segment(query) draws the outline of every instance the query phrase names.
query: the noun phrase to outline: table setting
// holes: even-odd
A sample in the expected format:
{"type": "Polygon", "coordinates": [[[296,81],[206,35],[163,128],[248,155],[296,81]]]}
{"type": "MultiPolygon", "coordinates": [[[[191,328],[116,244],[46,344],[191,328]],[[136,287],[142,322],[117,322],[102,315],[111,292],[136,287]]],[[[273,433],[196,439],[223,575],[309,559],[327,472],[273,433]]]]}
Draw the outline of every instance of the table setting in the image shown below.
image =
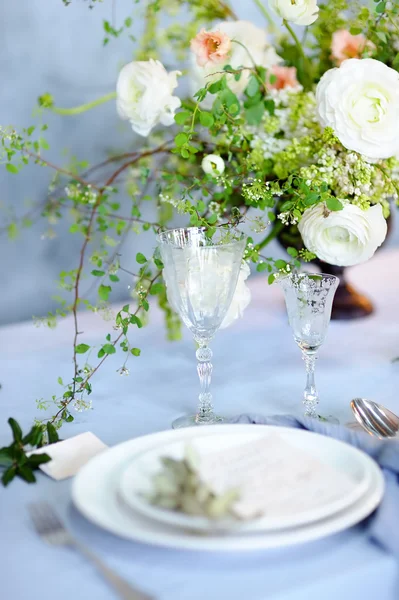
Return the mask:
{"type": "MultiPolygon", "coordinates": [[[[118,597],[118,588],[89,566],[90,561],[67,548],[48,547],[36,534],[28,512],[38,504],[47,503],[46,516],[52,509],[73,537],[97,555],[129,588],[125,597],[150,598],[200,597],[204,593],[217,598],[221,588],[234,599],[245,591],[254,598],[316,596],[322,588],[332,597],[344,580],[351,593],[366,593],[377,577],[381,587],[381,573],[385,573],[384,597],[395,597],[399,544],[391,523],[396,516],[398,457],[397,441],[361,432],[350,407],[351,388],[339,403],[334,388],[328,385],[329,368],[320,361],[321,408],[339,418],[341,425],[301,414],[302,362],[294,347],[290,359],[294,366],[294,401],[291,405],[282,399],[271,403],[267,400],[269,383],[266,376],[262,384],[247,380],[248,396],[241,399],[224,392],[224,376],[215,382],[215,401],[226,414],[226,424],[171,429],[172,417],[180,412],[172,390],[179,391],[181,383],[173,378],[157,383],[149,398],[147,376],[138,382],[139,418],[125,423],[131,390],[125,385],[125,399],[110,412],[105,402],[89,436],[87,419],[72,425],[75,435],[42,449],[55,458],[41,468],[54,470],[38,476],[36,487],[15,481],[2,494],[4,543],[26,543],[28,555],[34,551],[46,562],[65,560],[81,588],[102,598],[118,597]],[[255,486],[257,499],[269,499],[268,517],[226,522],[205,518],[205,530],[198,529],[197,516],[178,514],[144,502],[139,486],[150,486],[149,472],[159,469],[159,457],[181,458],[187,450],[187,442],[213,459],[208,468],[208,477],[214,473],[217,481],[233,461],[232,483],[246,475],[251,491],[257,473],[265,474],[255,486]],[[300,485],[288,486],[285,476],[279,485],[283,497],[269,498],[272,481],[280,481],[278,474],[290,473],[293,478],[312,473],[322,486],[317,495],[300,497],[300,485]],[[342,496],[334,496],[340,484],[332,477],[333,473],[349,477],[355,485],[348,490],[342,480],[342,496]],[[280,575],[285,569],[301,582],[282,583],[280,575]],[[158,403],[150,404],[156,388],[165,403],[163,414],[158,403]],[[163,520],[168,512],[177,516],[177,523],[163,520]],[[293,512],[279,513],[286,493],[286,506],[293,512]],[[247,399],[256,391],[258,399],[254,404],[247,399]],[[345,561],[358,565],[346,572],[345,561]],[[314,582],[314,568],[320,569],[321,576],[314,582]],[[198,568],[201,581],[191,582],[198,568]],[[327,496],[318,504],[321,488],[327,496]],[[291,443],[296,449],[294,462],[291,443]],[[263,449],[256,444],[268,443],[263,449]],[[160,573],[153,579],[150,572],[160,573]]],[[[257,372],[257,365],[251,366],[250,340],[262,354],[262,362],[278,350],[269,343],[277,320],[286,321],[283,292],[277,284],[268,289],[259,277],[251,288],[253,299],[245,318],[237,323],[237,327],[218,332],[227,339],[213,345],[226,361],[229,345],[234,355],[233,341],[244,340],[241,349],[248,348],[248,373],[257,372]]],[[[34,359],[28,351],[25,359],[11,343],[1,359],[11,366],[25,363],[28,380],[37,385],[38,364],[66,356],[67,348],[61,330],[57,340],[43,336],[43,350],[34,359]]],[[[378,297],[378,272],[382,281],[381,266],[397,259],[395,249],[352,271],[360,285],[374,273],[378,297]]],[[[380,298],[385,310],[368,323],[368,334],[383,326],[394,301],[394,293],[380,298]]],[[[33,346],[39,331],[26,324],[4,327],[3,333],[20,332],[33,346]]],[[[18,389],[22,382],[3,379],[2,391],[15,389],[20,413],[27,406],[18,389]]],[[[385,357],[379,366],[368,364],[370,378],[386,379],[383,371],[394,367],[385,357]]],[[[342,322],[333,322],[324,347],[345,336],[342,322]]],[[[160,312],[145,332],[150,348],[159,336],[160,312]]],[[[184,406],[189,414],[197,383],[192,376],[184,406]]],[[[288,323],[284,323],[284,353],[294,345],[288,323]]],[[[29,575],[33,589],[39,590],[40,572],[49,572],[44,563],[37,573],[29,575]]],[[[11,555],[5,559],[11,571],[3,570],[3,581],[15,574],[16,563],[11,555]]],[[[160,340],[157,360],[168,361],[169,347],[160,340]]],[[[240,374],[231,369],[228,387],[233,391],[239,383],[240,374]]],[[[182,370],[187,367],[185,356],[193,346],[187,335],[184,354],[179,358],[182,370]]],[[[391,409],[395,409],[393,385],[383,390],[391,409]]],[[[26,581],[13,582],[17,597],[23,597],[26,581]]],[[[363,327],[356,323],[350,335],[358,345],[356,329],[362,337],[363,327]]],[[[153,360],[149,356],[144,370],[153,373],[153,360]]],[[[95,322],[88,319],[84,328],[96,332],[95,322]]],[[[344,360],[356,369],[356,354],[344,360]]],[[[59,593],[66,599],[72,591],[68,586],[59,593]]],[[[388,337],[394,345],[396,330],[388,337]]],[[[357,380],[357,392],[364,392],[357,380]]]]}
{"type": "MultiPolygon", "coordinates": [[[[298,600],[372,598],[397,600],[399,585],[399,398],[399,320],[397,316],[397,250],[385,243],[392,234],[399,197],[399,4],[380,0],[366,6],[335,0],[320,6],[317,0],[253,0],[259,19],[251,20],[230,2],[155,1],[133,2],[126,15],[93,0],[87,6],[101,15],[103,49],[124,47],[108,93],[88,100],[81,91],[81,104],[67,107],[55,92],[45,91],[37,98],[31,126],[0,125],[0,162],[18,182],[37,165],[53,172],[42,198],[5,210],[5,231],[12,242],[32,226],[48,254],[57,258],[59,273],[51,300],[44,301],[39,282],[30,290],[41,308],[33,320],[0,326],[0,480],[0,582],[4,600],[81,597],[132,600],[298,600]],[[96,132],[103,144],[101,162],[86,160],[71,148],[59,162],[47,139],[48,125],[62,118],[76,123],[97,111],[96,132]],[[120,139],[113,147],[100,114],[113,101],[120,139]],[[68,237],[67,252],[57,251],[58,236],[68,237]],[[122,39],[134,44],[129,63],[122,39]]],[[[75,0],[62,1],[64,10],[75,11],[75,0]]]]}

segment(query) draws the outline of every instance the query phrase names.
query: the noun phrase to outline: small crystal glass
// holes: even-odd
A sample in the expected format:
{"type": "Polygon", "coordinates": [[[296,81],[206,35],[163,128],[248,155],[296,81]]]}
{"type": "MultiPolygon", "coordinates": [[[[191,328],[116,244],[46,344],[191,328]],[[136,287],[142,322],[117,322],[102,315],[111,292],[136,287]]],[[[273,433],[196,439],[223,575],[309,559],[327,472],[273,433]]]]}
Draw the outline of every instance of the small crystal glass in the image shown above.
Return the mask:
{"type": "Polygon", "coordinates": [[[306,416],[336,421],[336,419],[325,419],[317,414],[316,409],[319,402],[319,398],[315,383],[315,364],[319,347],[324,342],[331,316],[332,305],[335,293],[339,283],[339,279],[333,275],[306,273],[293,273],[278,280],[282,287],[284,292],[289,321],[295,340],[302,352],[302,356],[306,367],[307,379],[303,397],[306,416]]]}
{"type": "Polygon", "coordinates": [[[167,288],[169,302],[193,335],[198,347],[196,355],[198,362],[197,369],[200,381],[199,407],[195,415],[182,417],[174,421],[173,428],[197,425],[205,425],[223,422],[223,418],[214,414],[210,389],[212,369],[212,351],[209,347],[209,343],[219,328],[231,304],[236,287],[246,243],[246,237],[243,233],[231,228],[219,228],[212,231],[210,236],[206,228],[191,227],[175,229],[163,232],[158,237],[160,251],[164,267],[163,275],[167,288]]]}

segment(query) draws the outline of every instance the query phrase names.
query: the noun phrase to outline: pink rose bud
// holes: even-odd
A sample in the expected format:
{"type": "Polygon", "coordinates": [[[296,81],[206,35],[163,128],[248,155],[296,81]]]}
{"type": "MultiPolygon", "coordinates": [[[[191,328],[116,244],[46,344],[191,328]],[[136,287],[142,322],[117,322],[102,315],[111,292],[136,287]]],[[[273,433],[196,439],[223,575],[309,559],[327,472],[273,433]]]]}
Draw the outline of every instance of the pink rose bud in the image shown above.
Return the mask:
{"type": "Polygon", "coordinates": [[[363,34],[353,35],[348,30],[339,30],[333,33],[331,49],[332,51],[331,57],[338,66],[345,60],[351,58],[360,58],[366,47],[371,50],[375,49],[375,45],[371,42],[367,40],[363,34]]]}
{"type": "Polygon", "coordinates": [[[198,34],[191,41],[191,49],[196,56],[197,64],[202,67],[206,66],[208,63],[217,64],[226,62],[231,48],[231,40],[226,34],[220,31],[207,32],[203,27],[198,34]]]}
{"type": "Polygon", "coordinates": [[[299,85],[296,75],[296,68],[292,67],[280,66],[276,65],[271,68],[270,73],[276,77],[276,80],[272,83],[270,83],[266,86],[270,89],[275,89],[280,90],[289,87],[294,88],[299,85]]]}

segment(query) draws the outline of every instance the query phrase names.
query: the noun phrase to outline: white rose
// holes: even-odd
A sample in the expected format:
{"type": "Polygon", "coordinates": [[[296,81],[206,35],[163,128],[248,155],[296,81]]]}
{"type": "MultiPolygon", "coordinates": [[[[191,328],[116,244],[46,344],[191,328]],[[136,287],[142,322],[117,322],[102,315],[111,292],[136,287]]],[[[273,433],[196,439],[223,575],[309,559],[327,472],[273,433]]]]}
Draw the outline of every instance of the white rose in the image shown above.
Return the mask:
{"type": "Polygon", "coordinates": [[[269,6],[278,16],[297,25],[306,26],[312,24],[318,17],[319,8],[317,5],[317,0],[269,0],[269,6]]]}
{"type": "Polygon", "coordinates": [[[224,172],[225,168],[225,164],[223,159],[219,156],[214,154],[209,154],[204,157],[201,164],[203,170],[206,174],[215,175],[220,175],[224,172]]]}
{"type": "Polygon", "coordinates": [[[342,210],[329,212],[324,203],[319,203],[305,211],[298,225],[305,246],[321,260],[333,265],[342,266],[352,266],[366,261],[372,257],[377,249],[384,241],[387,231],[387,224],[380,204],[375,205],[366,210],[345,202],[342,210]]]}
{"type": "MultiPolygon", "coordinates": [[[[231,51],[225,63],[200,67],[197,63],[195,54],[191,53],[190,86],[193,94],[208,83],[219,79],[225,65],[229,65],[233,68],[253,65],[252,60],[258,65],[269,69],[282,61],[268,41],[266,31],[247,21],[223,21],[211,29],[219,30],[226,34],[232,41],[231,46],[231,51]],[[235,43],[235,39],[246,47],[235,43]]],[[[227,76],[230,89],[236,94],[242,94],[248,84],[251,73],[243,70],[240,80],[236,82],[233,75],[227,76]]],[[[204,106],[212,106],[214,96],[208,95],[205,100],[204,106]]]]}
{"type": "Polygon", "coordinates": [[[250,274],[250,268],[245,260],[242,264],[236,288],[231,305],[221,325],[221,328],[225,328],[229,326],[237,319],[243,316],[244,311],[250,302],[251,300],[251,293],[245,282],[250,274]]]}
{"type": "Polygon", "coordinates": [[[324,74],[317,87],[316,96],[318,110],[321,123],[332,128],[344,147],[358,152],[374,159],[390,157],[399,153],[399,73],[377,60],[368,58],[366,59],[349,59],[344,61],[339,68],[331,69],[324,74]]]}
{"type": "Polygon", "coordinates": [[[134,61],[124,66],[120,72],[117,83],[117,109],[121,118],[130,120],[133,130],[143,136],[147,136],[158,123],[168,126],[174,124],[174,112],[181,104],[180,98],[172,95],[173,90],[177,87],[177,76],[181,72],[175,71],[168,73],[160,61],[151,59],[147,61],[134,61]]]}

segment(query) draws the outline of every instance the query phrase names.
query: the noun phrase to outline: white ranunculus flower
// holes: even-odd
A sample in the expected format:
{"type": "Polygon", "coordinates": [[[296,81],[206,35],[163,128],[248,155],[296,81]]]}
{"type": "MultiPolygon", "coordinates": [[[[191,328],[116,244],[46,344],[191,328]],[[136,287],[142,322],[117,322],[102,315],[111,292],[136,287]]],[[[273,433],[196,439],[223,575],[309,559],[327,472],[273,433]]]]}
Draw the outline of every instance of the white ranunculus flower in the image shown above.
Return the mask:
{"type": "Polygon", "coordinates": [[[153,127],[160,123],[166,126],[172,125],[174,121],[174,111],[182,105],[180,99],[172,94],[177,85],[177,75],[181,75],[179,71],[172,71],[168,73],[160,61],[151,59],[147,61],[134,61],[124,66],[120,72],[117,83],[117,109],[121,118],[130,120],[133,130],[143,136],[148,136],[153,127]]]}
{"type": "MultiPolygon", "coordinates": [[[[230,53],[225,63],[209,65],[201,68],[197,63],[195,54],[191,53],[190,85],[193,94],[208,83],[219,79],[224,66],[228,64],[234,68],[253,65],[252,60],[258,65],[268,69],[277,64],[283,62],[269,42],[267,36],[266,31],[247,21],[224,21],[214,26],[212,30],[219,30],[224,33],[232,40],[230,53]],[[239,41],[243,46],[234,42],[235,40],[239,41]]],[[[239,81],[235,81],[234,76],[230,75],[227,76],[230,89],[236,94],[242,94],[248,83],[251,73],[244,70],[239,81]]],[[[211,106],[214,100],[213,96],[208,95],[204,102],[204,106],[211,106]]]]}
{"type": "Polygon", "coordinates": [[[349,203],[345,203],[342,210],[329,212],[324,203],[319,203],[305,211],[298,225],[305,246],[321,260],[333,265],[342,266],[352,266],[369,260],[385,239],[387,231],[387,224],[382,211],[382,206],[378,204],[364,210],[357,206],[349,203]]]}
{"type": "Polygon", "coordinates": [[[221,325],[221,328],[225,328],[229,326],[237,319],[243,316],[244,311],[251,301],[251,292],[246,284],[246,280],[250,274],[250,268],[247,262],[244,261],[242,264],[236,288],[231,305],[221,325]]]}
{"type": "Polygon", "coordinates": [[[331,69],[324,74],[317,87],[316,97],[319,116],[322,124],[331,127],[345,148],[356,151],[372,159],[387,158],[399,153],[399,73],[375,59],[366,59],[349,59],[344,61],[339,68],[331,69]]]}
{"type": "Polygon", "coordinates": [[[225,168],[225,164],[223,158],[217,155],[213,154],[209,154],[204,157],[201,164],[203,170],[206,174],[215,175],[220,175],[224,172],[225,168]]]}
{"type": "Polygon", "coordinates": [[[279,16],[284,19],[297,25],[306,26],[312,24],[318,17],[319,8],[317,5],[317,0],[269,0],[270,8],[279,16]]]}

